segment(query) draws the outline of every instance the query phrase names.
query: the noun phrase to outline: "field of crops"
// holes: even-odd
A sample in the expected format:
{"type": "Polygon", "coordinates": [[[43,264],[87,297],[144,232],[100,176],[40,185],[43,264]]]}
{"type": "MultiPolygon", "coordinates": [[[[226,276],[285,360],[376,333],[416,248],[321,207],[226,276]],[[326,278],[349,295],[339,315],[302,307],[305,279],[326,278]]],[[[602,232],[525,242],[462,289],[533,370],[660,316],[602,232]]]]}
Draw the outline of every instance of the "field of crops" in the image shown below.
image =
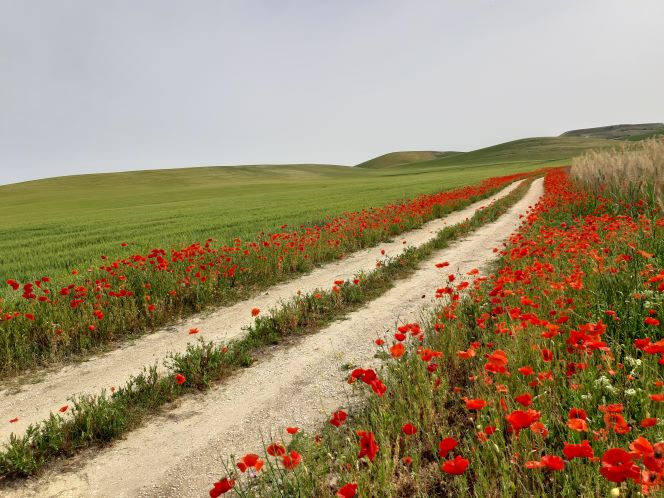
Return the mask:
{"type": "Polygon", "coordinates": [[[317,224],[343,213],[377,206],[427,193],[432,193],[472,184],[490,177],[529,171],[541,165],[568,159],[589,148],[616,144],[607,140],[569,138],[565,139],[534,139],[506,144],[454,156],[386,168],[373,169],[315,165],[197,168],[73,176],[35,181],[0,187],[0,279],[34,280],[44,275],[53,277],[100,264],[100,254],[113,259],[125,254],[118,244],[128,242],[138,251],[146,251],[154,247],[169,249],[213,237],[221,243],[231,244],[234,238],[252,238],[260,231],[272,232],[285,224],[292,226],[317,224]]]}

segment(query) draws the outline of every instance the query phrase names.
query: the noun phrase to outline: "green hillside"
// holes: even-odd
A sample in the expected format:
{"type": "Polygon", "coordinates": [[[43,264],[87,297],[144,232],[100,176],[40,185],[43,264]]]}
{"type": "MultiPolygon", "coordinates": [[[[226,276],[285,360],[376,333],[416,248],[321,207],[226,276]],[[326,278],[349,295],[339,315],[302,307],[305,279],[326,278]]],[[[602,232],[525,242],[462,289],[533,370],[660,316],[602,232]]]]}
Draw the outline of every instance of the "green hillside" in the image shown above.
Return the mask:
{"type": "Polygon", "coordinates": [[[402,151],[388,153],[374,158],[359,164],[355,167],[374,169],[410,163],[437,159],[454,155],[460,152],[447,151],[443,152],[439,151],[402,151]]]}
{"type": "Polygon", "coordinates": [[[633,141],[640,140],[663,134],[664,134],[664,123],[644,123],[640,124],[623,124],[567,131],[560,136],[563,137],[601,138],[615,140],[628,140],[633,141]]]}
{"type": "MultiPolygon", "coordinates": [[[[488,165],[523,163],[543,163],[566,162],[573,157],[591,149],[618,146],[620,142],[602,139],[591,139],[579,137],[541,137],[516,140],[464,153],[457,153],[451,156],[408,164],[409,172],[414,173],[419,170],[427,170],[455,166],[463,166],[470,167],[488,165]]],[[[390,170],[389,166],[384,170],[390,170]]]]}

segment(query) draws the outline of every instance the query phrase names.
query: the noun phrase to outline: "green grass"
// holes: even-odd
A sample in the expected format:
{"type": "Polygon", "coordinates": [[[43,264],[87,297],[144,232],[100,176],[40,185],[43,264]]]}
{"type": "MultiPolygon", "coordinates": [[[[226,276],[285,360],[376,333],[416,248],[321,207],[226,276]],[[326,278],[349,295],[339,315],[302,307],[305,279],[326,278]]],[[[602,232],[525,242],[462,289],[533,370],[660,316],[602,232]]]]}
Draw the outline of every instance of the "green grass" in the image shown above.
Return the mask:
{"type": "Polygon", "coordinates": [[[212,237],[220,241],[229,241],[236,237],[255,239],[258,232],[272,230],[284,224],[297,225],[321,222],[326,216],[382,204],[421,193],[452,189],[490,177],[535,169],[531,163],[467,169],[458,167],[420,169],[413,175],[399,174],[400,169],[385,172],[330,166],[230,167],[167,170],[57,178],[0,187],[0,280],[15,278],[22,280],[47,276],[56,277],[75,268],[83,270],[90,265],[98,266],[102,254],[111,256],[127,253],[120,250],[120,242],[136,243],[132,252],[157,246],[167,248],[212,237]]]}

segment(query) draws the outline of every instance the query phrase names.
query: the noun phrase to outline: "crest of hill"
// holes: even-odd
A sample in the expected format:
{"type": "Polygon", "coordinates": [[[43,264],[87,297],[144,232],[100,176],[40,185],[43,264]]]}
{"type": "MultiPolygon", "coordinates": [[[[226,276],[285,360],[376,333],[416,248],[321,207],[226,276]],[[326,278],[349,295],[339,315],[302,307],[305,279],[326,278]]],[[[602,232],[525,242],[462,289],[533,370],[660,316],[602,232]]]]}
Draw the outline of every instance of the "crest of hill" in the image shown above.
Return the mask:
{"type": "Polygon", "coordinates": [[[564,137],[603,138],[613,140],[625,140],[634,141],[641,140],[664,134],[664,123],[644,123],[640,124],[622,124],[567,131],[559,136],[564,137]]]}
{"type": "MultiPolygon", "coordinates": [[[[468,167],[492,165],[527,163],[534,164],[545,163],[564,162],[591,149],[599,149],[609,147],[615,147],[621,143],[620,141],[597,138],[573,137],[536,137],[512,141],[468,152],[454,153],[433,159],[416,161],[411,163],[380,166],[374,166],[374,169],[385,169],[398,171],[405,174],[406,172],[415,173],[420,170],[453,167],[468,167]],[[407,170],[403,170],[400,166],[407,166],[407,170]]],[[[363,168],[368,163],[361,163],[363,168]]]]}
{"type": "Polygon", "coordinates": [[[370,159],[355,166],[361,168],[375,169],[412,163],[433,160],[460,154],[460,152],[448,151],[399,151],[386,154],[370,159]]]}

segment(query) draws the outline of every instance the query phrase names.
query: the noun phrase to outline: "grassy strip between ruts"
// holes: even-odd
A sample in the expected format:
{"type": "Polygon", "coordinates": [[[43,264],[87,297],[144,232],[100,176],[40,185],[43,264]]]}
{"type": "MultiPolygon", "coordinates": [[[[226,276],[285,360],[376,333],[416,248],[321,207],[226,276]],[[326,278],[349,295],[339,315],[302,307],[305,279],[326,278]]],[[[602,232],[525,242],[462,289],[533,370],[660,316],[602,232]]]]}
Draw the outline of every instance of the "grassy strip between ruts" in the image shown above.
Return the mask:
{"type": "Polygon", "coordinates": [[[13,435],[0,455],[0,479],[6,481],[34,474],[58,457],[69,457],[86,448],[104,445],[120,437],[143,423],[149,415],[157,412],[167,404],[190,392],[207,389],[214,383],[228,378],[238,369],[252,365],[266,346],[280,343],[290,337],[299,336],[320,330],[324,325],[356,309],[379,296],[393,286],[395,281],[405,278],[417,269],[420,262],[428,258],[434,250],[444,248],[456,239],[501,216],[526,193],[533,179],[525,181],[509,194],[477,212],[468,220],[440,231],[435,239],[417,248],[411,248],[369,273],[360,275],[352,282],[347,281],[327,291],[322,290],[297,297],[264,317],[259,317],[243,338],[224,345],[201,341],[195,345],[190,345],[185,353],[172,355],[166,360],[167,374],[159,375],[157,366],[152,366],[109,395],[105,391],[98,395],[73,398],[68,416],[52,414],[50,418],[38,424],[30,426],[22,437],[13,435]]]}

